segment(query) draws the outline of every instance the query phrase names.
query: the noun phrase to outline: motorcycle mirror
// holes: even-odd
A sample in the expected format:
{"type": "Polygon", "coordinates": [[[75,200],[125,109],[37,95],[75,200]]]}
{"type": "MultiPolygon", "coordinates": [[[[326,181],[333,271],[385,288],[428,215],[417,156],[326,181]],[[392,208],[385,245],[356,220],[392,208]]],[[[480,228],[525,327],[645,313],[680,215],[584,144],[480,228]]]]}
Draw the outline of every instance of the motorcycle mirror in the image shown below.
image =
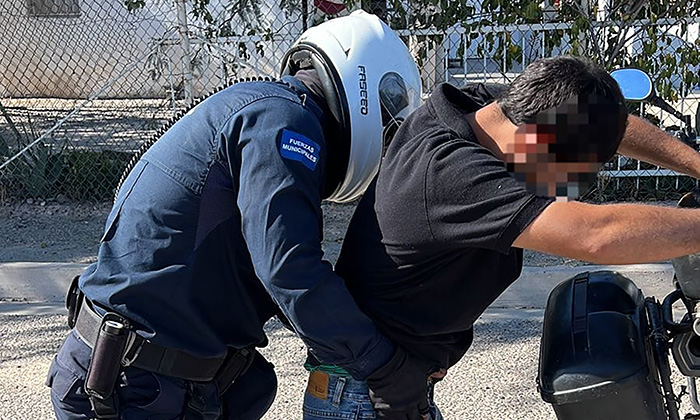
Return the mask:
{"type": "Polygon", "coordinates": [[[654,91],[653,84],[650,77],[642,70],[631,68],[624,68],[613,71],[611,75],[617,82],[621,89],[622,93],[626,100],[631,101],[642,101],[654,97],[654,91]]]}
{"type": "Polygon", "coordinates": [[[645,101],[653,105],[658,107],[674,116],[683,122],[685,127],[689,127],[692,117],[683,114],[674,108],[662,98],[656,95],[650,76],[640,69],[628,68],[624,68],[613,71],[609,74],[617,81],[626,100],[631,101],[645,101]]]}

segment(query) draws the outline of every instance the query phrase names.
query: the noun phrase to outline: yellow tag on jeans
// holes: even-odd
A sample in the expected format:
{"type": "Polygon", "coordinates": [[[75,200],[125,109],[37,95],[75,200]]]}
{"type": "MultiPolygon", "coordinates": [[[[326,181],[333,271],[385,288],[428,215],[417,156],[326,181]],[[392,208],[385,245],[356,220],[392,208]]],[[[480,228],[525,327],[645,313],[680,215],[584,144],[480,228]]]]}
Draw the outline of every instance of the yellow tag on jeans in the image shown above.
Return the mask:
{"type": "Polygon", "coordinates": [[[322,400],[326,400],[328,396],[329,379],[329,375],[327,373],[319,371],[311,372],[307,388],[307,392],[311,395],[322,400]]]}

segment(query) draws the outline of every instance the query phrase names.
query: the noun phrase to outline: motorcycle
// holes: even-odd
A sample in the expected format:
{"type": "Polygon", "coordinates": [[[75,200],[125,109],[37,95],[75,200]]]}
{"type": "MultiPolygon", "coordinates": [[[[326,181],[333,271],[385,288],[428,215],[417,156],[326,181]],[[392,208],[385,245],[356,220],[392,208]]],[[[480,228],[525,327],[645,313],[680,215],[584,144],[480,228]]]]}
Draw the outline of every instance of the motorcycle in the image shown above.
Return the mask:
{"type": "MultiPolygon", "coordinates": [[[[700,375],[700,253],[673,259],[675,289],[660,302],[655,297],[645,297],[630,279],[614,271],[584,272],[561,283],[550,293],[545,311],[540,350],[538,388],[543,399],[552,404],[558,420],[617,420],[624,419],[647,420],[680,420],[679,408],[682,395],[689,395],[691,405],[695,413],[687,414],[684,419],[700,419],[700,407],[696,380],[700,375]],[[676,395],[672,386],[669,350],[678,369],[687,379],[687,389],[676,395]],[[685,312],[680,321],[674,320],[673,305],[681,301],[685,312]]],[[[685,194],[679,203],[680,207],[700,208],[700,192],[685,194]]]]}
{"type": "MultiPolygon", "coordinates": [[[[537,385],[542,398],[551,404],[558,420],[659,420],[663,419],[680,420],[680,402],[683,395],[689,395],[691,405],[695,413],[688,413],[683,419],[700,419],[700,406],[696,380],[700,375],[700,253],[673,260],[675,289],[660,302],[654,297],[645,297],[632,280],[614,271],[584,272],[559,284],[549,295],[545,311],[541,341],[537,385]],[[669,351],[681,374],[687,378],[687,388],[676,394],[673,389],[669,351]],[[681,302],[685,312],[678,322],[674,317],[673,305],[681,302]]],[[[650,77],[638,69],[623,69],[612,73],[628,100],[651,100],[655,105],[663,102],[655,96],[650,77]]],[[[685,195],[677,204],[681,207],[700,208],[700,190],[685,195]]],[[[690,129],[690,119],[684,118],[686,129],[690,129]]]]}

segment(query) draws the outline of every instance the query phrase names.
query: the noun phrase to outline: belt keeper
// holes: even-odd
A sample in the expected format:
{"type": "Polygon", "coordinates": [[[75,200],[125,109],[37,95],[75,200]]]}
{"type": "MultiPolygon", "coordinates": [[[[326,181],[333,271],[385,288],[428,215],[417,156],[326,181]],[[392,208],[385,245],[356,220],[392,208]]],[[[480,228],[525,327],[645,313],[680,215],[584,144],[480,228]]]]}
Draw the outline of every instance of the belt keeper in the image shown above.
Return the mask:
{"type": "Polygon", "coordinates": [[[127,331],[128,336],[126,345],[125,346],[124,354],[121,361],[122,366],[127,367],[131,365],[135,361],[139,355],[145,341],[141,336],[130,330],[127,331]]]}

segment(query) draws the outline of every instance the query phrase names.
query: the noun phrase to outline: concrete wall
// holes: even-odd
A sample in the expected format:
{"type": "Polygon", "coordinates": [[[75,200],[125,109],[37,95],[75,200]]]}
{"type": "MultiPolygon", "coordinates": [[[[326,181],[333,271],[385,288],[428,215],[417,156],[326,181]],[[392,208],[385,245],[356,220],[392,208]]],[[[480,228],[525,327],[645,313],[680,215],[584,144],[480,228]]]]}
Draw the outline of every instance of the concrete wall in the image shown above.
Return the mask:
{"type": "MultiPolygon", "coordinates": [[[[79,17],[28,17],[27,0],[3,0],[0,4],[0,57],[0,97],[45,97],[84,98],[90,96],[152,48],[152,39],[162,36],[170,24],[169,6],[129,13],[120,0],[85,0],[80,2],[81,10],[79,17]]],[[[146,80],[139,76],[147,69],[144,63],[106,91],[104,97],[145,97],[162,95],[162,89],[158,82],[146,80]]]]}

